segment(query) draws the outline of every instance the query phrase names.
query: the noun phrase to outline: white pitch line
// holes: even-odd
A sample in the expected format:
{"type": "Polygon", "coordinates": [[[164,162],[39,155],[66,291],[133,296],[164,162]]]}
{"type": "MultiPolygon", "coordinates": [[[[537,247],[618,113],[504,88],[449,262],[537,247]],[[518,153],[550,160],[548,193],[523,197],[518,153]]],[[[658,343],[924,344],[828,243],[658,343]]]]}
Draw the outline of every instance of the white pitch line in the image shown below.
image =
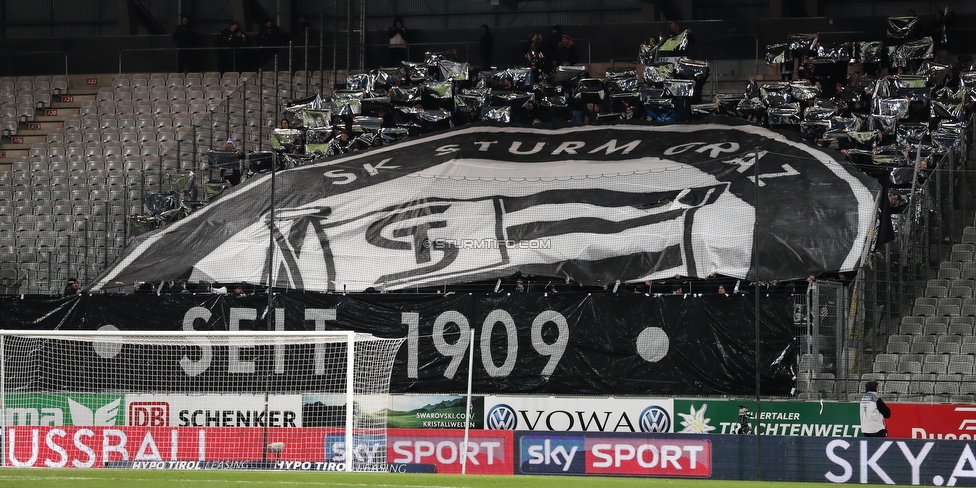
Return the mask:
{"type": "Polygon", "coordinates": [[[322,482],[304,481],[300,482],[282,481],[231,480],[195,479],[173,479],[167,480],[151,479],[129,478],[83,477],[76,476],[72,477],[53,476],[49,477],[29,476],[14,476],[0,475],[0,481],[44,481],[59,480],[82,481],[117,481],[150,482],[157,483],[163,481],[167,483],[171,482],[180,483],[204,483],[208,484],[217,483],[251,484],[270,485],[330,486],[365,487],[434,488],[470,488],[463,485],[412,485],[390,484],[361,483],[322,482]]]}

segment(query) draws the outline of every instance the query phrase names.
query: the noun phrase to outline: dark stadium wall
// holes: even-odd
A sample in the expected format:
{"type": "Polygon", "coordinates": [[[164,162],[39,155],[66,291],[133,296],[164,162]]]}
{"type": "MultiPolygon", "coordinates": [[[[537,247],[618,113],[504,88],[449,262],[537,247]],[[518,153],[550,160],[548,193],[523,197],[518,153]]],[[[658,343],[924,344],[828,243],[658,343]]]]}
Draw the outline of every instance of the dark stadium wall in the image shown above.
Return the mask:
{"type": "MultiPolygon", "coordinates": [[[[65,66],[63,51],[67,56],[69,74],[120,72],[120,54],[123,54],[122,72],[163,72],[175,70],[175,53],[170,36],[128,36],[51,39],[0,39],[0,74],[10,75],[64,74],[65,66]],[[156,52],[136,51],[141,49],[160,49],[156,52]]],[[[829,43],[857,40],[879,40],[884,38],[885,20],[881,17],[830,19],[829,18],[745,19],[682,23],[683,28],[691,28],[697,40],[688,57],[711,60],[732,59],[755,59],[757,47],[761,58],[765,45],[784,41],[789,33],[821,33],[821,39],[829,43]]],[[[638,45],[652,35],[659,35],[667,26],[662,22],[644,22],[628,24],[591,25],[563,25],[563,32],[577,40],[582,62],[636,61],[638,45]]],[[[411,58],[420,62],[424,50],[439,51],[457,49],[459,59],[477,62],[478,28],[418,30],[413,32],[411,58]]],[[[499,65],[523,65],[522,50],[524,39],[537,30],[546,34],[551,26],[539,26],[536,30],[522,27],[493,27],[495,42],[495,63],[499,65]]],[[[976,53],[976,38],[970,25],[976,25],[976,14],[959,14],[952,41],[956,53],[976,53]]],[[[366,41],[366,68],[376,68],[388,59],[386,31],[368,31],[366,41]]],[[[216,66],[216,56],[211,50],[204,50],[206,66],[216,66]]],[[[326,48],[324,68],[332,69],[332,48],[326,48]]],[[[345,62],[344,48],[339,46],[339,61],[345,62]]],[[[205,46],[213,46],[212,36],[204,41],[205,46]]],[[[326,44],[331,44],[331,33],[326,31],[326,44]]]]}

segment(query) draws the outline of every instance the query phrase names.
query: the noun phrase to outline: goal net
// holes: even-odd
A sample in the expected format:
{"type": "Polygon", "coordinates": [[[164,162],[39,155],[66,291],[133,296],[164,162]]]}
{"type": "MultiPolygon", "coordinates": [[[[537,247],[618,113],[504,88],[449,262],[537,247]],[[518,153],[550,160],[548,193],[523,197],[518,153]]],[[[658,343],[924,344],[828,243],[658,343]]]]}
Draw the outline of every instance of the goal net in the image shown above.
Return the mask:
{"type": "Polygon", "coordinates": [[[3,467],[103,467],[157,469],[260,469],[369,471],[386,470],[386,420],[391,370],[402,339],[384,339],[348,332],[272,332],[0,331],[0,391],[3,467]]]}

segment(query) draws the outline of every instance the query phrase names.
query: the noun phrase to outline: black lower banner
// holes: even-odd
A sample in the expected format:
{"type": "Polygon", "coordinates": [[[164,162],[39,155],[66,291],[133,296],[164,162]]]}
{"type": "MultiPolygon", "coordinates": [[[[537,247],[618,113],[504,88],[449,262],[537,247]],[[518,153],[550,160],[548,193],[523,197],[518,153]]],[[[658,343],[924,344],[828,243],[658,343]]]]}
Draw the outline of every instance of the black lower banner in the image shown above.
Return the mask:
{"type": "Polygon", "coordinates": [[[690,435],[603,433],[559,433],[515,432],[515,473],[541,475],[652,476],[802,482],[942,486],[976,486],[976,461],[972,442],[873,438],[838,438],[735,435],[690,435]]]}
{"type": "MultiPolygon", "coordinates": [[[[382,337],[407,337],[395,360],[391,386],[392,392],[441,393],[465,392],[473,329],[473,390],[480,393],[530,393],[614,395],[754,394],[758,383],[762,395],[789,395],[796,357],[792,328],[792,303],[788,297],[765,297],[757,306],[754,297],[716,295],[647,297],[643,295],[589,294],[408,295],[402,294],[331,295],[295,293],[274,296],[274,330],[288,330],[352,330],[382,337]]],[[[267,330],[267,296],[177,295],[90,295],[64,299],[0,297],[0,325],[5,329],[95,330],[110,326],[124,330],[267,330]]],[[[256,345],[248,348],[210,346],[207,366],[190,372],[182,368],[202,355],[197,346],[173,348],[171,361],[156,361],[143,380],[133,368],[141,367],[122,354],[106,357],[90,350],[90,366],[106,382],[127,380],[125,385],[106,385],[138,390],[132,381],[151,381],[153,389],[186,389],[185,376],[219,391],[256,391],[268,386],[268,375],[292,375],[293,381],[312,373],[305,350],[256,345]],[[241,373],[227,368],[241,358],[228,356],[245,354],[255,366],[253,372],[241,373]]],[[[83,386],[84,375],[68,376],[51,373],[63,383],[51,386],[70,391],[83,386]]]]}

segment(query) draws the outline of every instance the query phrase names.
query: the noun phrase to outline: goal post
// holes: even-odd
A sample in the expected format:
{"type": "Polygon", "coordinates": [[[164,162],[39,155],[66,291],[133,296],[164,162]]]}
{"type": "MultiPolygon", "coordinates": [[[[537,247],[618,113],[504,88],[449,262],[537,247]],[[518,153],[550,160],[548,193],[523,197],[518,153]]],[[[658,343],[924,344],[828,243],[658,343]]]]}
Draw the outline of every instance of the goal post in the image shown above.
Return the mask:
{"type": "Polygon", "coordinates": [[[0,330],[0,452],[6,467],[104,467],[158,469],[266,469],[356,471],[386,471],[386,417],[389,406],[389,385],[395,357],[403,340],[345,331],[123,331],[105,327],[97,331],[28,331],[0,330]]]}

